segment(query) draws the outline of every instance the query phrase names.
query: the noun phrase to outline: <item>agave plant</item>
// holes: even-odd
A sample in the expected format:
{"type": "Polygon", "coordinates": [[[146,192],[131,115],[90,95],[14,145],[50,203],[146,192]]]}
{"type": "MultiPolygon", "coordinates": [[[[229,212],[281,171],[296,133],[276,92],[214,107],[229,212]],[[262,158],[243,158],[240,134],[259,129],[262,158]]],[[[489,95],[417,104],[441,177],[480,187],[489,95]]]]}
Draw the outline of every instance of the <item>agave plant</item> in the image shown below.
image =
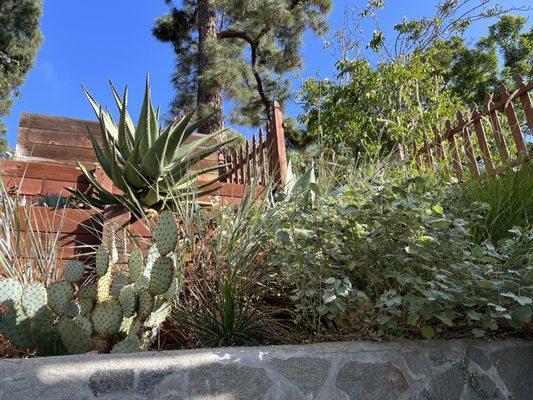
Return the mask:
{"type": "Polygon", "coordinates": [[[219,188],[211,186],[221,178],[219,177],[201,183],[198,179],[202,175],[219,169],[221,165],[214,165],[206,168],[193,170],[195,165],[235,139],[225,140],[205,148],[201,147],[224,132],[220,131],[202,137],[192,142],[186,141],[211,115],[191,122],[195,112],[188,113],[180,120],[176,120],[164,128],[159,123],[159,110],[154,109],[151,99],[149,77],[147,77],[144,99],[138,123],[134,125],[127,109],[128,92],[126,88],[122,97],[110,81],[111,88],[120,116],[118,125],[109,111],[103,109],[89,92],[84,88],[85,93],[99,120],[102,138],[102,146],[90,131],[89,133],[96,156],[104,172],[124,194],[115,194],[103,187],[85,167],[78,162],[80,168],[92,186],[92,192],[87,194],[71,189],[72,194],[94,206],[100,207],[113,204],[125,205],[138,215],[150,209],[159,211],[185,198],[196,198],[210,193],[219,188]]]}

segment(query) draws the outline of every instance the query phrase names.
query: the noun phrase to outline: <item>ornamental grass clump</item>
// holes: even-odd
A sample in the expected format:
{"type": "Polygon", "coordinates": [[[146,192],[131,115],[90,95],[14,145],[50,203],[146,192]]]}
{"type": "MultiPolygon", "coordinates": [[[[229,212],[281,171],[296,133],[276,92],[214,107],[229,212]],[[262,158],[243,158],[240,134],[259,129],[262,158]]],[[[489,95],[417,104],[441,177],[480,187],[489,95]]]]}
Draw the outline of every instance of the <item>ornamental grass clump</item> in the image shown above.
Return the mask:
{"type": "Polygon", "coordinates": [[[127,108],[127,87],[122,97],[111,83],[115,100],[120,116],[117,124],[111,114],[100,106],[89,92],[85,90],[86,95],[99,120],[101,131],[102,145],[89,130],[89,133],[96,156],[104,172],[124,194],[116,194],[103,187],[86,168],[83,164],[77,163],[92,187],[91,193],[82,193],[76,190],[71,190],[72,194],[94,206],[100,207],[113,204],[125,205],[138,216],[144,215],[147,210],[161,211],[178,201],[192,196],[197,198],[217,190],[213,185],[219,177],[204,182],[198,181],[201,176],[210,172],[217,171],[222,167],[218,163],[204,168],[197,168],[200,163],[236,138],[229,139],[213,145],[208,145],[224,131],[215,132],[192,141],[190,139],[194,132],[212,116],[207,116],[191,123],[195,112],[188,113],[182,119],[174,121],[164,128],[159,123],[159,111],[153,108],[149,81],[147,77],[144,99],[137,125],[133,123],[127,108]]]}
{"type": "Polygon", "coordinates": [[[280,310],[276,303],[277,290],[267,285],[266,251],[268,238],[279,209],[272,203],[270,187],[260,189],[255,182],[238,205],[225,205],[210,209],[203,209],[196,212],[190,208],[179,207],[178,215],[187,223],[182,225],[184,250],[190,256],[187,262],[185,282],[185,288],[174,308],[169,324],[170,330],[169,334],[179,339],[180,344],[185,347],[271,344],[285,341],[286,327],[279,322],[280,310]]]}
{"type": "Polygon", "coordinates": [[[486,208],[485,218],[479,220],[472,230],[475,241],[482,242],[487,239],[496,244],[502,239],[514,236],[511,231],[515,226],[527,230],[533,226],[533,163],[527,162],[522,165],[513,169],[509,168],[505,173],[497,177],[487,176],[482,179],[472,180],[461,186],[464,201],[470,204],[476,204],[481,208],[486,208]]]}

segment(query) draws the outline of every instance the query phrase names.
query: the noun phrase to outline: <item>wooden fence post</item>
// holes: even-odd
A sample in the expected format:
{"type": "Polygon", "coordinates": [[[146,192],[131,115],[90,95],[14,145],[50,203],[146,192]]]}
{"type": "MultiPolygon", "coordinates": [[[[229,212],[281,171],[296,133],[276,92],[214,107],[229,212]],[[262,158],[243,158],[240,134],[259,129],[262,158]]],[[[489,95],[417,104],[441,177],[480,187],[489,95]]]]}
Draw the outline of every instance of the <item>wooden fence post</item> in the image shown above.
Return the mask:
{"type": "Polygon", "coordinates": [[[499,90],[501,98],[500,101],[505,101],[506,107],[505,105],[504,112],[508,121],[517,149],[518,154],[522,156],[527,156],[527,150],[521,130],[519,122],[514,109],[511,96],[508,91],[505,85],[501,84],[499,87],[499,90]]]}
{"type": "Polygon", "coordinates": [[[533,110],[532,103],[527,90],[527,86],[524,80],[524,78],[520,75],[515,76],[515,81],[520,90],[525,91],[519,97],[521,105],[527,120],[528,127],[531,131],[533,128],[533,110]]]}
{"type": "Polygon", "coordinates": [[[269,143],[269,154],[270,172],[274,179],[276,184],[282,187],[286,184],[287,171],[288,165],[286,150],[285,135],[283,125],[283,118],[280,104],[274,100],[271,118],[270,128],[267,133],[271,135],[267,139],[269,143]]]}

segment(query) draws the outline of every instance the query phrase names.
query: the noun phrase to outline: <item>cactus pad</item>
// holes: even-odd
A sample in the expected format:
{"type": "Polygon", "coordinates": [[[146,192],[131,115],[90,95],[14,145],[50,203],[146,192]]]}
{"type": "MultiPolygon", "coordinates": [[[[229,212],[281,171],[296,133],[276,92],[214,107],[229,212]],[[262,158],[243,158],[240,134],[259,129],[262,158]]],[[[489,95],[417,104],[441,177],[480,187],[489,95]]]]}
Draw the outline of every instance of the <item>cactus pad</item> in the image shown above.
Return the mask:
{"type": "Polygon", "coordinates": [[[107,247],[111,263],[117,263],[119,259],[119,256],[116,244],[115,236],[113,227],[109,226],[107,230],[107,247]]]}
{"type": "Polygon", "coordinates": [[[107,270],[106,274],[99,278],[97,282],[97,301],[102,302],[111,299],[111,287],[113,279],[112,273],[113,273],[111,265],[107,270]]]}
{"type": "Polygon", "coordinates": [[[168,257],[159,257],[155,262],[151,270],[150,283],[149,289],[152,294],[157,295],[165,293],[170,287],[172,283],[174,272],[174,264],[172,259],[168,257]]]}
{"type": "Polygon", "coordinates": [[[120,292],[128,283],[128,279],[127,275],[120,273],[113,278],[113,281],[111,287],[111,294],[114,298],[118,298],[120,294],[120,292]]]}
{"type": "Polygon", "coordinates": [[[23,308],[17,307],[19,308],[0,314],[0,330],[5,338],[17,347],[24,348],[32,348],[34,345],[31,333],[31,321],[25,314],[22,309],[23,308]]]}
{"type": "Polygon", "coordinates": [[[146,259],[146,265],[143,272],[143,276],[149,278],[151,273],[151,270],[155,261],[160,257],[156,244],[152,244],[149,249],[148,252],[146,259]]]}
{"type": "Polygon", "coordinates": [[[83,329],[86,334],[90,336],[92,333],[93,328],[90,319],[85,316],[81,315],[79,315],[75,320],[79,326],[83,329]]]}
{"type": "Polygon", "coordinates": [[[54,316],[52,312],[49,308],[45,307],[39,310],[32,319],[32,324],[33,328],[39,331],[48,332],[55,330],[55,320],[54,316]]]}
{"type": "Polygon", "coordinates": [[[80,308],[78,304],[72,301],[68,301],[65,306],[64,312],[64,316],[72,319],[77,317],[80,313],[80,308]]]}
{"type": "Polygon", "coordinates": [[[80,310],[80,314],[85,316],[89,315],[92,311],[94,307],[94,300],[90,298],[83,297],[79,297],[78,299],[78,303],[80,310]]]}
{"type": "Polygon", "coordinates": [[[130,283],[134,283],[138,281],[143,271],[143,256],[141,250],[137,248],[132,250],[129,261],[129,279],[130,283]]]}
{"type": "Polygon", "coordinates": [[[24,287],[21,300],[21,304],[23,309],[25,313],[29,318],[33,318],[39,314],[47,305],[47,293],[45,287],[38,283],[33,283],[24,287]]]}
{"type": "Polygon", "coordinates": [[[167,301],[171,301],[180,293],[181,289],[181,280],[177,278],[173,278],[171,285],[167,291],[163,294],[163,298],[167,301]]]}
{"type": "Polygon", "coordinates": [[[92,342],[90,337],[82,326],[74,320],[68,319],[61,319],[59,322],[59,330],[61,339],[68,352],[72,354],[80,354],[92,351],[92,342]]]}
{"type": "Polygon", "coordinates": [[[166,319],[170,315],[171,307],[170,303],[165,302],[158,308],[151,313],[146,320],[144,326],[151,328],[156,328],[160,326],[166,319]]]}
{"type": "Polygon", "coordinates": [[[118,343],[112,348],[111,353],[132,353],[139,352],[141,349],[141,344],[139,340],[136,336],[130,336],[132,337],[127,337],[127,338],[118,343]]]}
{"type": "Polygon", "coordinates": [[[80,281],[83,277],[85,273],[86,268],[85,264],[79,261],[75,260],[71,260],[66,266],[63,272],[63,276],[65,280],[72,283],[76,283],[80,281]]]}
{"type": "Polygon", "coordinates": [[[154,231],[154,239],[158,250],[161,255],[166,255],[172,251],[173,251],[175,247],[178,240],[178,227],[173,213],[166,211],[161,214],[158,219],[156,227],[154,231]]]}
{"type": "Polygon", "coordinates": [[[107,300],[96,305],[92,314],[92,321],[94,329],[97,333],[108,335],[116,334],[119,330],[121,325],[123,314],[120,305],[117,301],[111,300],[107,300]]]}
{"type": "Polygon", "coordinates": [[[71,283],[63,280],[55,282],[49,286],[47,291],[48,297],[48,304],[51,309],[57,314],[61,316],[65,315],[65,311],[68,303],[72,298],[74,294],[74,289],[71,283]]]}
{"type": "Polygon", "coordinates": [[[96,283],[90,283],[92,284],[85,285],[80,288],[78,293],[78,297],[82,298],[86,298],[95,300],[97,297],[97,287],[96,283]]]}
{"type": "Polygon", "coordinates": [[[154,303],[153,297],[148,290],[144,289],[140,289],[138,293],[138,306],[137,315],[143,319],[147,317],[152,311],[154,303]]]}
{"type": "Polygon", "coordinates": [[[125,317],[131,317],[135,313],[136,307],[136,295],[134,285],[130,284],[131,285],[124,286],[120,292],[119,296],[119,300],[123,313],[125,317]]]}
{"type": "Polygon", "coordinates": [[[142,326],[142,322],[141,318],[137,316],[131,322],[128,330],[127,335],[131,337],[133,336],[137,336],[140,334],[142,326]]]}
{"type": "Polygon", "coordinates": [[[106,248],[102,245],[100,245],[97,250],[96,253],[96,272],[97,276],[101,277],[105,275],[106,275],[110,265],[110,257],[108,252],[106,248]]]}
{"type": "Polygon", "coordinates": [[[0,305],[11,309],[18,303],[21,297],[22,293],[22,287],[18,281],[11,279],[4,279],[0,281],[0,305]]]}

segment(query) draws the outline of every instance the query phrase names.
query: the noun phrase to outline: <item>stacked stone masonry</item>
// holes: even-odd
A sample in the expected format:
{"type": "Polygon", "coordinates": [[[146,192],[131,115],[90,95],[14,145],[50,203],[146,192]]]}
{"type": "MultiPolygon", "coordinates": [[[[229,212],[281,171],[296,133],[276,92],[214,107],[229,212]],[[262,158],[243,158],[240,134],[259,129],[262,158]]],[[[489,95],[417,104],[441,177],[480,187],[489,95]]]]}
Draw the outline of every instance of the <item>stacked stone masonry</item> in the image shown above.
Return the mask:
{"type": "Polygon", "coordinates": [[[478,340],[367,342],[344,342],[297,346],[283,346],[166,351],[139,354],[109,355],[89,355],[26,359],[0,360],[0,400],[13,400],[36,399],[43,400],[71,400],[75,399],[128,400],[152,399],[171,400],[303,400],[307,399],[334,400],[356,399],[367,400],[533,400],[533,341],[508,339],[494,341],[478,340]]]}

